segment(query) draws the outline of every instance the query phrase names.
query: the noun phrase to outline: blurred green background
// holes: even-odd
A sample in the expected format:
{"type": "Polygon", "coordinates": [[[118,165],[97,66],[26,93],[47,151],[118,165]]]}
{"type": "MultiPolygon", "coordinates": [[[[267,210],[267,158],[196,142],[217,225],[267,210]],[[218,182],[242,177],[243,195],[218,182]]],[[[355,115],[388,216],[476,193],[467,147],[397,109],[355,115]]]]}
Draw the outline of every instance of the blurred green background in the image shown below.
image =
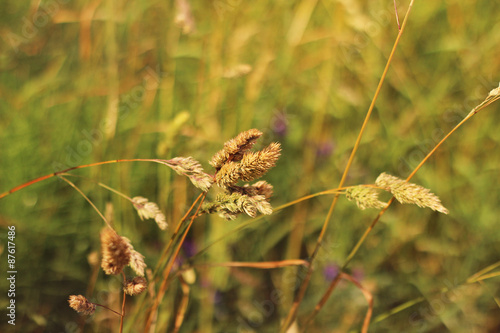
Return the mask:
{"type": "MultiPolygon", "coordinates": [[[[318,0],[255,2],[238,0],[180,1],[41,0],[0,2],[0,193],[34,178],[77,165],[120,158],[168,158],[193,155],[212,174],[208,161],[224,142],[243,130],[257,128],[264,132],[257,148],[278,140],[284,149],[277,166],[263,178],[275,186],[273,206],[337,186],[398,31],[392,1],[318,0]]],[[[450,212],[447,216],[413,206],[392,205],[351,263],[352,274],[374,295],[374,317],[369,330],[374,332],[496,332],[500,331],[499,278],[486,279],[482,284],[463,285],[466,278],[500,260],[499,224],[500,106],[494,105],[480,113],[454,134],[412,180],[436,192],[450,212]],[[421,297],[425,300],[382,320],[375,320],[403,303],[421,297]],[[439,289],[457,287],[451,294],[442,295],[439,289]]],[[[435,144],[499,83],[500,2],[487,0],[416,1],[346,185],[372,183],[382,171],[405,178],[435,144]]],[[[0,199],[1,254],[0,307],[6,308],[7,226],[16,225],[16,328],[18,332],[77,332],[83,318],[66,305],[69,294],[85,294],[93,273],[86,256],[99,249],[99,232],[104,223],[86,201],[64,182],[52,178],[0,199]]],[[[181,332],[276,332],[292,297],[294,269],[235,269],[197,268],[197,282],[191,286],[190,301],[181,332]],[[271,298],[277,289],[285,296],[279,302],[271,298]]],[[[332,197],[322,196],[275,213],[225,238],[196,259],[197,263],[240,261],[267,261],[309,257],[327,213],[332,197]]],[[[187,180],[161,165],[150,163],[120,163],[72,172],[104,183],[132,197],[139,195],[158,203],[174,227],[199,193],[187,180]]],[[[320,298],[346,256],[376,215],[376,210],[359,211],[353,203],[340,198],[309,288],[299,311],[299,326],[320,298]]],[[[70,177],[101,211],[111,202],[115,226],[145,256],[148,267],[154,267],[172,231],[162,232],[150,221],[140,221],[130,203],[84,179],[70,177]]],[[[360,330],[367,305],[360,291],[350,284],[342,283],[306,332],[343,332],[360,330]]],[[[248,219],[243,217],[231,222],[212,216],[199,218],[190,232],[183,256],[192,255],[248,219]]],[[[90,299],[119,308],[119,280],[100,273],[90,299]]],[[[179,285],[173,284],[165,297],[158,328],[170,328],[180,298],[179,285]]],[[[88,332],[117,332],[117,319],[101,309],[85,326],[88,332]]],[[[142,324],[127,317],[126,330],[136,332],[142,324]]],[[[397,2],[401,22],[410,1],[397,2]]],[[[130,313],[146,312],[129,299],[130,313]]],[[[1,332],[13,329],[2,314],[1,332]]]]}

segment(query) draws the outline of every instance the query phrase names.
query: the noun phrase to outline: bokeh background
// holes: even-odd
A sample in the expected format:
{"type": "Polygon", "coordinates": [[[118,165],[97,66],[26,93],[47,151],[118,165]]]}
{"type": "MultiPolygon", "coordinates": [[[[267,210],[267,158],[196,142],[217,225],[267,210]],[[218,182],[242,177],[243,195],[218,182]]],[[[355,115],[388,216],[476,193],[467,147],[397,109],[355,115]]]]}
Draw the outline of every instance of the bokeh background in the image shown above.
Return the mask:
{"type": "MultiPolygon", "coordinates": [[[[169,158],[192,155],[210,172],[209,158],[229,139],[241,131],[256,127],[264,132],[257,148],[278,140],[283,146],[282,158],[264,179],[274,185],[273,207],[337,186],[398,32],[393,1],[319,0],[256,2],[237,0],[187,1],[40,0],[0,2],[0,193],[31,179],[77,165],[121,158],[169,158]]],[[[500,284],[498,276],[475,284],[464,283],[468,277],[500,260],[499,181],[500,106],[496,104],[478,114],[447,141],[413,180],[435,192],[450,211],[448,216],[414,206],[394,204],[384,216],[349,266],[350,272],[375,297],[371,332],[498,332],[500,328],[500,284]],[[416,299],[415,305],[398,311],[400,305],[416,299]]],[[[500,80],[500,2],[487,0],[416,1],[346,184],[371,184],[382,171],[405,178],[435,144],[475,106],[481,102],[500,80]]],[[[2,314],[1,331],[36,332],[77,332],[84,319],[66,305],[69,294],[84,294],[94,274],[87,256],[99,249],[99,232],[104,223],[86,201],[66,183],[52,178],[0,199],[1,254],[0,307],[6,309],[6,254],[7,226],[16,225],[17,311],[15,330],[2,314]]],[[[276,332],[293,296],[296,268],[270,270],[213,268],[196,268],[197,280],[191,287],[189,305],[181,332],[276,332]],[[275,290],[282,291],[282,300],[272,298],[275,290]]],[[[283,260],[287,258],[307,258],[314,245],[333,197],[321,196],[278,212],[228,236],[224,236],[249,218],[242,217],[229,223],[216,216],[198,218],[181,255],[188,258],[223,235],[224,239],[196,258],[195,263],[283,260]]],[[[164,166],[152,163],[117,163],[72,172],[106,184],[130,196],[144,196],[158,204],[174,227],[199,193],[189,181],[164,166]]],[[[341,197],[331,223],[309,288],[299,311],[299,326],[316,304],[348,254],[378,212],[360,209],[341,197]]],[[[129,203],[86,179],[70,178],[104,212],[109,205],[116,226],[146,258],[149,267],[154,267],[172,231],[161,232],[152,221],[141,221],[129,203]]],[[[368,305],[358,288],[342,282],[307,332],[359,332],[368,305]]],[[[119,279],[106,277],[99,271],[91,299],[119,309],[119,279]]],[[[180,297],[179,284],[173,284],[165,296],[158,329],[170,329],[180,297]]],[[[84,325],[87,332],[117,332],[117,319],[101,309],[84,325]]],[[[129,298],[129,312],[140,318],[126,317],[126,331],[139,331],[144,310],[129,298]]],[[[401,22],[410,1],[397,1],[401,22]]]]}

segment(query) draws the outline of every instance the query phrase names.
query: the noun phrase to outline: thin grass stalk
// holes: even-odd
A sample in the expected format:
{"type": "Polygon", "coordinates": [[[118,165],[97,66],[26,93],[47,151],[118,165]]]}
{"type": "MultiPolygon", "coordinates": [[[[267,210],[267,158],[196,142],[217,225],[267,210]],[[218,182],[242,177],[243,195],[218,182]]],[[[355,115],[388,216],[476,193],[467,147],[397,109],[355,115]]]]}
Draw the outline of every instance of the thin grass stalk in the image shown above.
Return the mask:
{"type": "Polygon", "coordinates": [[[477,281],[477,278],[484,274],[485,274],[499,267],[500,267],[500,261],[497,262],[481,270],[470,277],[467,280],[468,283],[472,283],[475,281],[477,281]]]}
{"type": "Polygon", "coordinates": [[[187,308],[189,298],[190,288],[188,284],[186,282],[182,277],[183,276],[179,276],[179,281],[181,285],[181,289],[183,294],[176,317],[174,323],[174,333],[178,332],[183,322],[187,308]]]}
{"type": "Polygon", "coordinates": [[[119,159],[115,160],[112,160],[99,162],[83,165],[72,167],[67,169],[42,176],[29,181],[25,183],[15,187],[8,191],[4,192],[0,194],[0,199],[5,197],[26,187],[34,184],[49,178],[57,176],[68,172],[73,170],[102,165],[107,164],[126,162],[154,162],[162,164],[159,160],[153,159],[119,159]]]}
{"type": "MultiPolygon", "coordinates": [[[[157,274],[175,239],[184,221],[186,220],[190,213],[193,209],[200,198],[202,198],[203,194],[202,192],[193,203],[191,206],[182,218],[177,225],[176,229],[170,239],[169,244],[165,246],[152,274],[152,276],[157,276],[157,274]]],[[[143,297],[138,305],[139,308],[144,307],[144,303],[146,299],[147,298],[143,297]]],[[[133,315],[135,316],[134,321],[137,320],[138,311],[133,315]]]]}
{"type": "Polygon", "coordinates": [[[93,208],[103,220],[107,225],[109,228],[113,229],[109,222],[107,220],[104,216],[89,198],[73,183],[67,179],[60,175],[58,175],[59,178],[67,183],[73,188],[81,195],[84,197],[84,198],[93,208]]]}
{"type": "Polygon", "coordinates": [[[211,263],[192,265],[195,267],[244,267],[249,268],[268,269],[272,269],[284,267],[295,266],[299,266],[303,265],[308,266],[309,262],[305,260],[296,259],[296,260],[290,259],[292,260],[287,260],[268,262],[231,262],[215,263],[211,263]]]}
{"type": "MultiPolygon", "coordinates": [[[[122,310],[120,324],[120,333],[124,332],[123,331],[124,320],[125,314],[126,295],[126,294],[125,290],[123,290],[123,291],[122,310]]],[[[123,279],[125,282],[126,278],[126,277],[122,270],[122,272],[123,279]]]]}
{"type": "Polygon", "coordinates": [[[144,332],[148,332],[153,328],[152,324],[155,317],[156,317],[158,308],[161,300],[165,293],[170,280],[169,279],[169,275],[175,261],[182,245],[193,223],[196,216],[202,205],[207,194],[208,193],[204,192],[201,200],[194,215],[191,217],[190,222],[182,235],[180,242],[169,261],[166,267],[163,272],[163,280],[158,293],[152,306],[150,309],[150,314],[146,323],[145,327],[144,332]]]}
{"type": "MultiPolygon", "coordinates": [[[[397,47],[405,28],[414,0],[411,0],[406,14],[390,54],[369,108],[366,115],[352,151],[338,186],[340,188],[344,185],[346,178],[354,159],[354,157],[358,149],[365,130],[372,113],[376,101],[380,92],[397,47]]],[[[298,294],[292,305],[292,306],[281,330],[282,333],[285,333],[288,328],[292,323],[296,315],[297,310],[304,296],[312,274],[312,263],[316,257],[327,229],[332,215],[340,194],[337,194],[333,200],[319,236],[314,250],[311,256],[311,266],[309,266],[306,277],[302,283],[298,294]]]]}
{"type": "Polygon", "coordinates": [[[156,275],[160,267],[172,245],[174,241],[174,240],[178,234],[181,227],[184,221],[186,220],[190,213],[193,209],[198,201],[204,194],[205,193],[201,193],[196,199],[185,214],[181,219],[177,225],[175,230],[171,237],[169,242],[162,252],[161,256],[156,266],[153,274],[156,275]]]}
{"type": "MultiPolygon", "coordinates": [[[[204,248],[197,252],[194,256],[190,258],[190,261],[194,260],[198,257],[204,253],[210,248],[217,243],[222,241],[226,239],[230,236],[237,233],[250,225],[254,225],[259,222],[264,221],[264,216],[261,215],[253,219],[250,219],[238,225],[237,227],[218,238],[204,248]]],[[[319,192],[309,195],[300,198],[279,206],[274,208],[274,213],[296,204],[303,201],[311,199],[318,196],[337,193],[344,189],[335,189],[319,192]]]]}
{"type": "MultiPolygon", "coordinates": [[[[406,181],[409,181],[423,165],[435,152],[451,135],[469,119],[480,111],[494,102],[500,99],[500,96],[491,97],[489,95],[482,103],[477,106],[459,123],[430,151],[406,179],[406,181]]],[[[387,205],[383,208],[365,231],[362,237],[358,241],[347,257],[342,266],[340,272],[344,271],[359,249],[366,239],[368,235],[395,199],[393,196],[387,203],[387,205]]],[[[315,308],[313,314],[316,315],[324,305],[331,295],[337,284],[340,278],[338,274],[337,276],[331,283],[329,287],[315,308]]]]}
{"type": "Polygon", "coordinates": [[[342,278],[348,280],[354,284],[363,294],[368,303],[368,309],[366,314],[365,317],[362,328],[362,333],[367,333],[373,311],[373,295],[367,290],[356,280],[351,276],[347,274],[343,273],[339,273],[342,275],[342,278]]]}
{"type": "MultiPolygon", "coordinates": [[[[493,266],[498,266],[500,262],[497,262],[476,273],[470,277],[463,283],[457,285],[453,288],[447,287],[441,289],[438,293],[443,294],[447,293],[451,291],[455,288],[469,284],[479,283],[483,280],[489,278],[500,276],[500,272],[497,272],[489,274],[481,275],[483,273],[491,270],[493,266]]],[[[374,318],[373,323],[377,323],[382,321],[417,304],[421,303],[427,300],[428,298],[421,296],[414,299],[408,301],[386,312],[381,314],[374,318]]]]}

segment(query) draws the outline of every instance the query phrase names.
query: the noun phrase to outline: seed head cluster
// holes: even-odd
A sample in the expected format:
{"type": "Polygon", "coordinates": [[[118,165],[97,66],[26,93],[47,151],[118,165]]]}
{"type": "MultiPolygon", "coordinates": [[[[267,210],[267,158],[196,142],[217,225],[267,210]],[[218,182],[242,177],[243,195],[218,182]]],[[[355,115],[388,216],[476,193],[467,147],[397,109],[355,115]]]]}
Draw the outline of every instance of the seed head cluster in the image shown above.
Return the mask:
{"type": "Polygon", "coordinates": [[[226,219],[231,220],[236,218],[240,213],[244,213],[252,217],[256,217],[257,213],[268,214],[272,214],[272,208],[269,202],[272,192],[273,187],[265,181],[260,181],[252,185],[248,184],[241,186],[235,185],[240,181],[248,182],[261,177],[275,165],[280,155],[281,147],[279,143],[273,143],[259,151],[250,151],[256,141],[263,133],[255,128],[241,133],[234,138],[226,142],[223,149],[216,153],[211,159],[210,164],[216,169],[215,182],[218,186],[224,190],[224,193],[218,195],[214,202],[204,204],[203,211],[210,213],[217,212],[226,219]]]}

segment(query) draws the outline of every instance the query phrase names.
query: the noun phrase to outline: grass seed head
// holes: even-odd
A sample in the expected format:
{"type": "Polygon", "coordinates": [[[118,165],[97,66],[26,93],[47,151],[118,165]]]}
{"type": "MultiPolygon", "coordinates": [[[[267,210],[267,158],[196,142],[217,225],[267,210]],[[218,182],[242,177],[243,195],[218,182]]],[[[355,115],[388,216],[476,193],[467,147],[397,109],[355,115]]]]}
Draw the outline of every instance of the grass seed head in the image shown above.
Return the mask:
{"type": "Polygon", "coordinates": [[[148,219],[154,219],[160,229],[165,230],[168,226],[165,215],[161,211],[156,203],[147,201],[148,199],[138,196],[133,198],[132,197],[132,201],[135,209],[136,209],[141,220],[148,219]]]}
{"type": "Polygon", "coordinates": [[[244,155],[241,161],[240,166],[240,176],[241,180],[246,181],[250,181],[262,177],[270,169],[275,166],[276,162],[280,155],[281,148],[280,144],[275,142],[271,144],[262,150],[257,152],[249,152],[244,155]]]}
{"type": "Polygon", "coordinates": [[[131,256],[130,247],[127,241],[116,233],[113,229],[106,227],[101,232],[101,247],[102,255],[101,266],[106,274],[111,275],[115,275],[121,273],[124,267],[130,263],[131,256]]]}
{"type": "Polygon", "coordinates": [[[211,159],[210,164],[217,170],[221,168],[226,162],[233,161],[239,161],[242,157],[245,152],[252,148],[252,147],[256,141],[263,133],[256,129],[250,129],[239,134],[234,138],[228,141],[224,144],[224,148],[215,154],[211,159]]]}
{"type": "Polygon", "coordinates": [[[400,203],[407,204],[405,203],[414,204],[420,207],[427,207],[439,212],[446,214],[448,214],[448,210],[442,205],[440,199],[428,189],[423,187],[406,181],[397,177],[384,173],[382,173],[376,180],[376,185],[385,189],[391,193],[400,203]]]}
{"type": "Polygon", "coordinates": [[[378,192],[373,188],[362,186],[353,186],[346,189],[346,198],[350,201],[355,201],[358,207],[362,210],[369,208],[375,208],[379,209],[385,207],[385,203],[378,200],[378,192]]]}
{"type": "Polygon", "coordinates": [[[85,296],[79,295],[70,295],[68,302],[69,302],[69,306],[79,313],[87,315],[91,315],[95,312],[96,306],[94,303],[88,301],[85,296]]]}
{"type": "Polygon", "coordinates": [[[131,280],[129,280],[125,281],[124,285],[124,289],[125,293],[131,296],[135,296],[140,294],[146,290],[147,286],[147,282],[145,278],[143,277],[136,277],[131,280]]]}

